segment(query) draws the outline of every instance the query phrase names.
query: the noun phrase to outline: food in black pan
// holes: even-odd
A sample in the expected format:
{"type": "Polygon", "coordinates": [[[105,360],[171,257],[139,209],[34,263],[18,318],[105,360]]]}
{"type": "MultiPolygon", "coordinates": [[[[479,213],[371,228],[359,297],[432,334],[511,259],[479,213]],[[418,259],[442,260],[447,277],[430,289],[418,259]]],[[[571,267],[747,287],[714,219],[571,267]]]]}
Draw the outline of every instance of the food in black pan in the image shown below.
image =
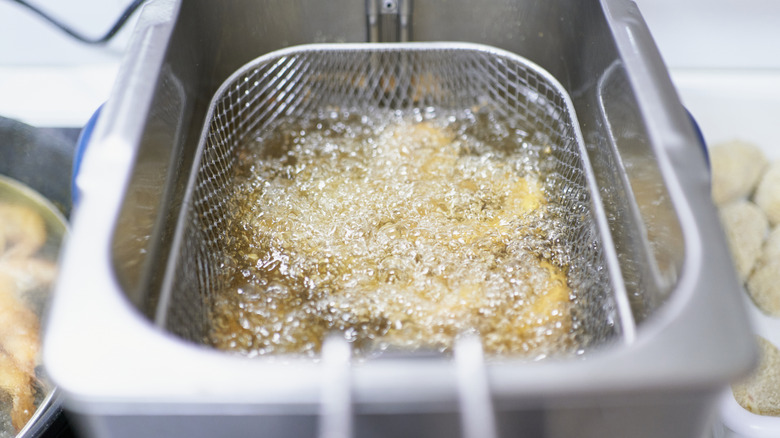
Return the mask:
{"type": "Polygon", "coordinates": [[[33,192],[20,184],[3,177],[0,181],[0,436],[12,436],[24,427],[31,418],[47,393],[51,389],[39,374],[40,326],[42,308],[56,276],[56,258],[59,242],[64,232],[64,224],[60,216],[53,213],[43,214],[38,200],[27,195],[33,192]]]}

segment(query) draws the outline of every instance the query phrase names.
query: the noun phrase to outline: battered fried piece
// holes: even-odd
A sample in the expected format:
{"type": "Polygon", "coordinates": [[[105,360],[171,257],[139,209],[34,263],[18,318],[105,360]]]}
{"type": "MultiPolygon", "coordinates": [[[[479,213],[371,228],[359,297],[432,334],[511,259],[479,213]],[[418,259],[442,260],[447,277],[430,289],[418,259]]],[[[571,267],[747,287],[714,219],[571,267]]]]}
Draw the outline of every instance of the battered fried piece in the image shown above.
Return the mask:
{"type": "Polygon", "coordinates": [[[712,172],[712,197],[715,204],[720,206],[739,199],[747,197],[752,193],[761,176],[769,163],[767,158],[759,147],[751,143],[740,141],[732,141],[713,146],[710,150],[710,160],[712,172]]]}
{"type": "Polygon", "coordinates": [[[39,250],[46,240],[46,229],[44,219],[32,209],[21,205],[0,203],[0,249],[0,255],[4,258],[22,258],[31,256],[39,250]]]}
{"type": "Polygon", "coordinates": [[[736,400],[742,407],[757,415],[780,416],[780,350],[764,338],[758,337],[761,355],[761,359],[758,368],[748,380],[739,384],[733,385],[732,389],[736,400]]]}
{"type": "Polygon", "coordinates": [[[722,207],[720,213],[722,224],[726,233],[731,254],[737,271],[741,280],[745,281],[750,275],[761,252],[762,245],[769,228],[768,221],[763,211],[752,202],[745,200],[739,200],[722,207]]]}
{"type": "Polygon", "coordinates": [[[545,343],[549,343],[549,339],[559,339],[568,342],[566,335],[571,330],[571,304],[570,297],[571,291],[567,284],[565,272],[561,269],[545,261],[539,261],[539,267],[547,272],[548,277],[543,288],[537,292],[527,310],[527,316],[520,321],[506,321],[498,326],[498,330],[491,331],[484,338],[484,350],[505,354],[531,352],[546,353],[545,343]]]}
{"type": "Polygon", "coordinates": [[[39,324],[37,316],[23,303],[16,297],[14,291],[8,287],[9,281],[0,278],[0,282],[5,283],[5,289],[0,292],[0,348],[16,362],[18,367],[28,374],[33,375],[38,355],[39,345],[39,324]]]}
{"type": "Polygon", "coordinates": [[[0,203],[0,388],[10,394],[12,400],[11,417],[13,427],[18,431],[27,423],[35,411],[35,367],[38,361],[40,341],[38,317],[21,298],[24,294],[50,285],[54,279],[55,267],[53,263],[36,258],[36,254],[43,246],[47,238],[45,221],[34,209],[21,205],[0,203]]]}
{"type": "Polygon", "coordinates": [[[402,147],[406,145],[408,149],[442,148],[453,142],[454,134],[449,130],[440,128],[434,125],[430,122],[425,121],[411,125],[403,126],[399,126],[391,130],[393,138],[400,143],[397,144],[402,147]],[[408,138],[413,138],[416,147],[409,147],[408,138]]]}
{"type": "Polygon", "coordinates": [[[756,190],[754,198],[755,202],[766,214],[770,223],[774,226],[780,225],[780,160],[771,164],[761,179],[756,190]]]}
{"type": "Polygon", "coordinates": [[[43,288],[49,287],[54,281],[57,272],[56,263],[38,258],[6,258],[0,257],[0,276],[5,276],[15,281],[15,290],[17,290],[20,296],[29,291],[37,291],[43,288]]]}
{"type": "Polygon", "coordinates": [[[13,427],[17,432],[22,429],[32,416],[36,409],[34,402],[34,394],[32,388],[33,382],[33,378],[19,368],[14,360],[0,349],[0,388],[10,394],[13,405],[11,411],[11,419],[13,427]]]}
{"type": "Polygon", "coordinates": [[[16,297],[14,280],[0,275],[0,387],[12,395],[13,405],[11,415],[13,424],[17,431],[23,427],[35,411],[33,386],[34,369],[38,359],[39,347],[39,324],[37,316],[16,297]]]}
{"type": "Polygon", "coordinates": [[[413,88],[412,99],[416,104],[420,103],[426,98],[437,100],[442,100],[443,98],[444,89],[441,85],[440,78],[429,72],[425,72],[411,76],[411,84],[413,88]]]}

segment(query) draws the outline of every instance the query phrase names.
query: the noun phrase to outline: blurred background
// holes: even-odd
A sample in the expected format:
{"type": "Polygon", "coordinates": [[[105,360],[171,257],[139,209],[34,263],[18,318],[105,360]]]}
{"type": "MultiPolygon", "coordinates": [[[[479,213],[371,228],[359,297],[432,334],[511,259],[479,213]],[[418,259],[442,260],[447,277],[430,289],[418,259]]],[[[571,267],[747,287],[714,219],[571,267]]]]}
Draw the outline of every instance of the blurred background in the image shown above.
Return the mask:
{"type": "MultiPolygon", "coordinates": [[[[759,80],[763,94],[770,94],[775,101],[780,93],[777,76],[780,71],[780,2],[773,0],[636,0],[683,96],[695,116],[700,88],[726,88],[741,95],[748,82],[759,80]]],[[[79,42],[47,23],[13,0],[0,0],[0,116],[17,119],[36,126],[57,127],[81,127],[93,112],[108,96],[137,14],[132,18],[107,45],[90,45],[79,42]]],[[[132,0],[26,0],[88,37],[98,37],[104,34],[130,4],[132,0]]],[[[708,125],[708,116],[701,114],[701,124],[708,125]]],[[[704,134],[720,136],[720,131],[714,126],[715,131],[704,134]]]]}
{"type": "MultiPolygon", "coordinates": [[[[636,0],[665,61],[684,104],[697,121],[708,145],[732,139],[746,140],[758,144],[771,159],[780,159],[780,144],[775,128],[780,111],[780,0],[636,0]]],[[[87,44],[74,39],[14,0],[0,0],[0,119],[14,120],[33,127],[72,152],[82,127],[97,109],[109,96],[138,14],[133,14],[123,28],[106,44],[87,44]]],[[[128,0],[26,0],[87,38],[97,38],[105,34],[134,1],[128,0]]],[[[63,178],[67,181],[70,171],[67,159],[58,167],[67,167],[63,178]]],[[[0,153],[3,139],[0,132],[0,153]]]]}
{"type": "MultiPolygon", "coordinates": [[[[78,41],[12,0],[0,0],[0,116],[11,118],[36,126],[59,127],[71,127],[82,126],[101,103],[107,98],[137,16],[137,12],[108,44],[90,45],[78,41]]],[[[33,0],[29,2],[87,37],[97,38],[105,34],[132,1],[126,0],[33,0]]]]}
{"type": "MultiPolygon", "coordinates": [[[[108,45],[90,45],[79,42],[47,23],[13,0],[0,0],[0,116],[13,118],[38,126],[70,127],[83,125],[98,105],[107,98],[134,24],[135,15],[108,45]]],[[[688,74],[718,71],[733,73],[738,70],[748,70],[761,76],[780,71],[780,2],[773,0],[636,0],[674,77],[685,87],[689,87],[688,74]]],[[[88,37],[98,37],[104,34],[130,4],[132,0],[26,0],[88,37]]],[[[780,87],[776,84],[771,90],[776,93],[780,87]]]]}

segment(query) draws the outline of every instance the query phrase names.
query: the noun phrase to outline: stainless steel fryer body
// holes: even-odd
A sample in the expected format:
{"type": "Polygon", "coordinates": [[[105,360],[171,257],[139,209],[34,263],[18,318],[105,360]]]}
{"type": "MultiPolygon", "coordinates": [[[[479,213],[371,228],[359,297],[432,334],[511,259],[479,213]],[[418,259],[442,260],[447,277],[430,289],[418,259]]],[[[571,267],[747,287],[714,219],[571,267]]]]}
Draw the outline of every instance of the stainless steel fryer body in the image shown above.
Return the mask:
{"type": "MultiPolygon", "coordinates": [[[[157,0],[146,6],[114,90],[101,115],[77,181],[81,201],[74,212],[72,232],[63,254],[62,271],[45,333],[44,362],[83,431],[94,436],[242,436],[259,431],[268,436],[313,436],[317,433],[324,383],[333,376],[320,363],[249,360],[190,344],[154,326],[150,319],[163,304],[156,292],[165,287],[161,267],[170,263],[170,246],[187,179],[211,97],[225,79],[248,60],[286,46],[317,42],[365,42],[368,34],[364,0],[337,0],[333,2],[157,0]]],[[[501,436],[577,437],[690,437],[704,434],[718,393],[753,366],[755,354],[736,279],[709,193],[709,178],[702,150],[635,4],[626,0],[528,2],[503,0],[480,1],[416,1],[413,6],[410,36],[414,41],[464,41],[491,45],[526,57],[556,76],[571,96],[595,173],[626,284],[634,291],[632,305],[637,325],[633,339],[603,348],[580,360],[533,363],[509,360],[485,366],[485,373],[501,436]],[[664,200],[663,211],[649,209],[643,190],[664,200]],[[609,168],[623,168],[624,173],[604,172],[609,168]]],[[[347,383],[352,400],[355,436],[458,436],[458,377],[453,362],[436,358],[398,358],[352,365],[347,383]]]]}

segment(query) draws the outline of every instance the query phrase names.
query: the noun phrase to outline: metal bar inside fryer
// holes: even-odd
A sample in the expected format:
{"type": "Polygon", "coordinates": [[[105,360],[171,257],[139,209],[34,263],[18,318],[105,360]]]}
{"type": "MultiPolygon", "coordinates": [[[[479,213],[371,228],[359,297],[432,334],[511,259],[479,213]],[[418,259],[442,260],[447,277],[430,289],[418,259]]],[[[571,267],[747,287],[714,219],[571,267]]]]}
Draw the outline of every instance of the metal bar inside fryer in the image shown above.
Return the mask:
{"type": "Polygon", "coordinates": [[[351,438],[353,434],[353,419],[350,374],[350,366],[351,347],[342,336],[332,335],[325,340],[322,349],[322,380],[320,410],[320,418],[318,438],[351,438]]]}
{"type": "Polygon", "coordinates": [[[456,343],[454,351],[458,390],[459,407],[463,438],[498,438],[496,423],[486,370],[481,340],[476,336],[465,336],[456,343]]]}

